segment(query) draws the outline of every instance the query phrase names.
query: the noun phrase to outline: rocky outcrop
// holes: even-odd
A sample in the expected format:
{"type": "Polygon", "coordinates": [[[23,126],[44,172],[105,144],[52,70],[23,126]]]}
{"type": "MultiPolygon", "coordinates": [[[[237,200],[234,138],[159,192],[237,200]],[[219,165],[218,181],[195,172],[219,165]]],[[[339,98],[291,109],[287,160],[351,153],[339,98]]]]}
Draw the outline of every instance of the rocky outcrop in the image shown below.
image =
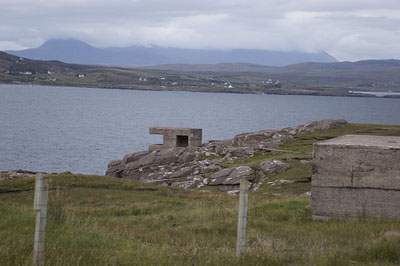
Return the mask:
{"type": "Polygon", "coordinates": [[[341,119],[337,119],[339,120],[327,120],[313,121],[297,127],[297,132],[302,133],[307,133],[312,132],[318,130],[326,130],[338,128],[343,126],[348,123],[346,122],[348,121],[341,119]]]}
{"type": "Polygon", "coordinates": [[[235,136],[233,140],[233,146],[246,146],[263,148],[274,148],[291,139],[298,133],[305,133],[312,132],[316,130],[325,130],[337,128],[347,124],[347,120],[340,119],[338,120],[328,120],[314,121],[301,125],[296,128],[286,128],[279,130],[265,130],[247,133],[243,133],[235,136]]]}
{"type": "Polygon", "coordinates": [[[240,180],[242,179],[246,179],[250,181],[253,181],[255,176],[254,171],[253,169],[248,166],[238,166],[240,167],[230,168],[225,168],[215,173],[210,177],[211,181],[208,185],[236,185],[240,184],[240,180]]]}
{"type": "Polygon", "coordinates": [[[7,171],[0,171],[0,181],[6,180],[19,179],[28,179],[33,178],[36,176],[37,172],[28,171],[22,170],[9,170],[7,171]]]}
{"type": "Polygon", "coordinates": [[[344,120],[325,120],[311,122],[296,128],[287,128],[279,130],[264,130],[236,135],[233,139],[211,141],[199,147],[175,148],[167,148],[150,151],[145,151],[128,154],[121,160],[113,160],[108,165],[106,175],[121,178],[126,178],[159,185],[188,188],[202,187],[206,185],[217,186],[224,191],[236,191],[241,179],[246,178],[255,186],[270,176],[287,170],[291,166],[282,160],[267,160],[254,167],[247,166],[225,167],[231,163],[253,157],[256,152],[275,152],[270,150],[293,138],[297,133],[310,132],[321,129],[332,129],[348,123],[344,120]]]}
{"type": "Polygon", "coordinates": [[[287,163],[280,160],[267,160],[262,162],[261,162],[259,166],[260,168],[260,177],[261,179],[265,179],[269,176],[283,172],[290,168],[290,165],[287,163]]]}

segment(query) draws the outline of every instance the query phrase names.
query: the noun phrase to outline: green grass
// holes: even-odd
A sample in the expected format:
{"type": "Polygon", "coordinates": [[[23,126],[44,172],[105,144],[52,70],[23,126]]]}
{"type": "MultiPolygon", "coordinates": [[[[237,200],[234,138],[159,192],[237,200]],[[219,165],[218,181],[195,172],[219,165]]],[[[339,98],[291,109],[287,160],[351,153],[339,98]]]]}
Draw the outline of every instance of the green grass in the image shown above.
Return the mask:
{"type": "MultiPolygon", "coordinates": [[[[151,186],[133,181],[97,176],[76,175],[69,173],[45,176],[45,180],[50,186],[45,265],[400,265],[400,242],[385,240],[382,235],[387,231],[400,231],[400,221],[359,220],[353,221],[338,220],[320,221],[311,221],[309,199],[300,195],[310,190],[311,169],[294,158],[295,153],[281,153],[271,156],[258,154],[245,163],[253,165],[267,158],[283,158],[293,166],[283,173],[270,177],[267,181],[286,179],[296,182],[272,186],[264,183],[258,191],[249,194],[246,255],[241,258],[235,256],[238,196],[233,196],[203,187],[199,190],[186,190],[151,186]]],[[[0,188],[20,188],[20,193],[0,193],[0,265],[31,265],[35,222],[35,213],[32,208],[34,179],[15,179],[0,182],[0,188]]],[[[306,154],[314,141],[346,133],[360,132],[393,135],[400,135],[399,126],[349,125],[339,130],[300,135],[293,141],[281,147],[306,154]]]]}
{"type": "Polygon", "coordinates": [[[400,126],[392,125],[386,125],[364,124],[348,124],[344,126],[336,129],[330,130],[321,130],[310,133],[298,134],[293,142],[291,141],[279,147],[280,149],[293,151],[307,153],[312,153],[312,144],[316,142],[343,135],[348,134],[378,135],[383,136],[400,136],[400,126]]]}

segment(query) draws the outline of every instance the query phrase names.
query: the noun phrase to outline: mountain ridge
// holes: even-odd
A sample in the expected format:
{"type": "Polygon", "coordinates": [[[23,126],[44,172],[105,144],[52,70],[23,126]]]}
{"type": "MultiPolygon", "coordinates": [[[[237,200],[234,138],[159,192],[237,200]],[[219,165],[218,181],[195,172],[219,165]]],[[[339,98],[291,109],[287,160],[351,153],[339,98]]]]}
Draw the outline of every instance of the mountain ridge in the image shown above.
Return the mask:
{"type": "Polygon", "coordinates": [[[73,39],[50,39],[37,48],[32,48],[24,50],[4,51],[14,55],[31,59],[42,60],[57,60],[68,63],[93,64],[128,66],[145,66],[165,64],[207,64],[230,63],[238,63],[240,62],[252,64],[276,66],[281,66],[304,62],[337,62],[337,60],[326,52],[310,53],[294,51],[287,52],[255,49],[211,50],[196,49],[174,48],[155,46],[148,47],[140,46],[133,46],[122,48],[115,47],[105,48],[98,48],[79,40],[73,39]]]}

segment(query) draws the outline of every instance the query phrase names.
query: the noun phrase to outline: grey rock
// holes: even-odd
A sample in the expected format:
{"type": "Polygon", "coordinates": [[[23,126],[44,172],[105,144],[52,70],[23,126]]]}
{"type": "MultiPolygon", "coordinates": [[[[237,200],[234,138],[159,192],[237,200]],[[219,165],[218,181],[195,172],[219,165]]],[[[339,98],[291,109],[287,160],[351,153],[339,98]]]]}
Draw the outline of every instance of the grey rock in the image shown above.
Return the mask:
{"type": "Polygon", "coordinates": [[[300,160],[300,163],[304,165],[311,165],[311,161],[307,160],[300,160]]]}
{"type": "Polygon", "coordinates": [[[189,167],[184,167],[176,171],[169,175],[169,178],[178,178],[190,176],[193,171],[193,168],[189,167]]]}
{"type": "Polygon", "coordinates": [[[221,169],[221,167],[213,164],[210,164],[212,165],[201,167],[200,169],[200,173],[204,174],[213,172],[217,171],[221,169]]]}
{"type": "Polygon", "coordinates": [[[226,168],[217,172],[212,175],[211,176],[211,182],[208,184],[211,185],[222,185],[232,172],[233,172],[234,168],[226,168]]]}
{"type": "Polygon", "coordinates": [[[261,183],[255,183],[251,185],[250,190],[250,191],[254,191],[258,190],[261,186],[261,183]]]}
{"type": "Polygon", "coordinates": [[[206,147],[211,148],[227,147],[232,146],[233,142],[233,139],[226,139],[224,140],[213,140],[206,144],[206,147]]]}
{"type": "Polygon", "coordinates": [[[169,148],[171,149],[166,149],[156,150],[148,154],[141,157],[137,160],[130,163],[126,164],[126,168],[128,169],[133,168],[138,168],[142,166],[151,165],[167,164],[171,163],[175,163],[180,161],[180,156],[182,153],[184,149],[182,148],[169,148]]]}
{"type": "Polygon", "coordinates": [[[225,180],[223,183],[225,185],[231,185],[240,184],[240,180],[242,179],[246,179],[250,181],[252,181],[253,180],[255,176],[254,171],[251,167],[247,166],[239,166],[235,168],[234,169],[225,180]]]}
{"type": "Polygon", "coordinates": [[[179,187],[187,189],[196,187],[196,181],[192,180],[187,180],[189,181],[175,182],[170,185],[173,187],[179,187]]]}
{"type": "Polygon", "coordinates": [[[290,165],[280,160],[267,160],[262,162],[261,162],[259,166],[264,175],[268,176],[280,173],[290,168],[290,165]]]}
{"type": "Polygon", "coordinates": [[[211,179],[218,179],[228,177],[230,174],[234,169],[232,168],[225,168],[217,172],[212,175],[211,174],[211,179]]]}
{"type": "Polygon", "coordinates": [[[224,159],[222,158],[218,159],[216,159],[210,160],[211,165],[212,164],[219,165],[223,163],[224,161],[224,159]]]}
{"type": "Polygon", "coordinates": [[[107,168],[106,173],[105,175],[108,176],[121,177],[121,171],[123,171],[123,166],[121,165],[122,161],[123,160],[114,160],[109,163],[107,168]]]}
{"type": "Polygon", "coordinates": [[[313,121],[297,127],[297,131],[300,133],[313,132],[317,130],[326,130],[338,128],[343,126],[348,123],[347,122],[347,121],[343,119],[340,119],[336,120],[327,120],[313,121]]]}
{"type": "Polygon", "coordinates": [[[228,155],[230,154],[227,154],[223,159],[225,163],[231,164],[234,163],[234,159],[233,158],[228,155]]]}
{"type": "Polygon", "coordinates": [[[254,145],[261,142],[272,138],[273,134],[277,132],[277,130],[262,130],[262,131],[243,133],[235,136],[233,140],[233,145],[236,146],[247,146],[254,145]]]}
{"type": "Polygon", "coordinates": [[[231,156],[236,157],[252,157],[254,154],[254,150],[248,147],[231,147],[227,149],[226,148],[226,152],[231,156]]]}
{"type": "Polygon", "coordinates": [[[257,147],[260,148],[274,148],[282,144],[282,140],[277,138],[273,139],[271,139],[267,141],[263,141],[258,144],[257,147]]]}
{"type": "Polygon", "coordinates": [[[200,154],[197,152],[184,152],[182,156],[181,162],[185,163],[197,160],[200,158],[200,154]]]}
{"type": "Polygon", "coordinates": [[[219,171],[215,173],[211,176],[211,180],[210,185],[234,185],[239,184],[241,179],[246,179],[250,181],[251,181],[255,178],[254,170],[248,166],[238,166],[240,167],[232,168],[226,168],[219,171]]]}
{"type": "Polygon", "coordinates": [[[304,194],[299,195],[299,197],[310,198],[311,196],[311,191],[307,191],[307,192],[302,193],[304,194]]]}
{"type": "Polygon", "coordinates": [[[127,164],[137,160],[146,155],[150,153],[146,151],[141,151],[143,152],[138,152],[130,154],[125,155],[122,160],[123,164],[127,164]]]}

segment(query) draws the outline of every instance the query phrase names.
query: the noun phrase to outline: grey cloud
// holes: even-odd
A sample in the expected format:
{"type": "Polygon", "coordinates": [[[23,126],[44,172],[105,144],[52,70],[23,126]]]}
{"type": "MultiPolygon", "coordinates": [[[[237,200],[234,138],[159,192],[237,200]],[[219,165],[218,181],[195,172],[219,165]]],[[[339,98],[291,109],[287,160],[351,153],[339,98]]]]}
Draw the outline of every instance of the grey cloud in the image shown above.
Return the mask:
{"type": "Polygon", "coordinates": [[[272,0],[263,1],[255,0],[178,0],[163,1],[159,0],[115,0],[111,1],[99,0],[2,0],[2,15],[0,19],[0,49],[18,49],[38,46],[48,38],[74,37],[99,47],[139,45],[157,45],[175,47],[230,49],[235,48],[247,48],[314,51],[324,50],[341,60],[357,60],[371,58],[400,58],[399,40],[400,0],[325,0],[290,0],[286,1],[272,0]]]}

